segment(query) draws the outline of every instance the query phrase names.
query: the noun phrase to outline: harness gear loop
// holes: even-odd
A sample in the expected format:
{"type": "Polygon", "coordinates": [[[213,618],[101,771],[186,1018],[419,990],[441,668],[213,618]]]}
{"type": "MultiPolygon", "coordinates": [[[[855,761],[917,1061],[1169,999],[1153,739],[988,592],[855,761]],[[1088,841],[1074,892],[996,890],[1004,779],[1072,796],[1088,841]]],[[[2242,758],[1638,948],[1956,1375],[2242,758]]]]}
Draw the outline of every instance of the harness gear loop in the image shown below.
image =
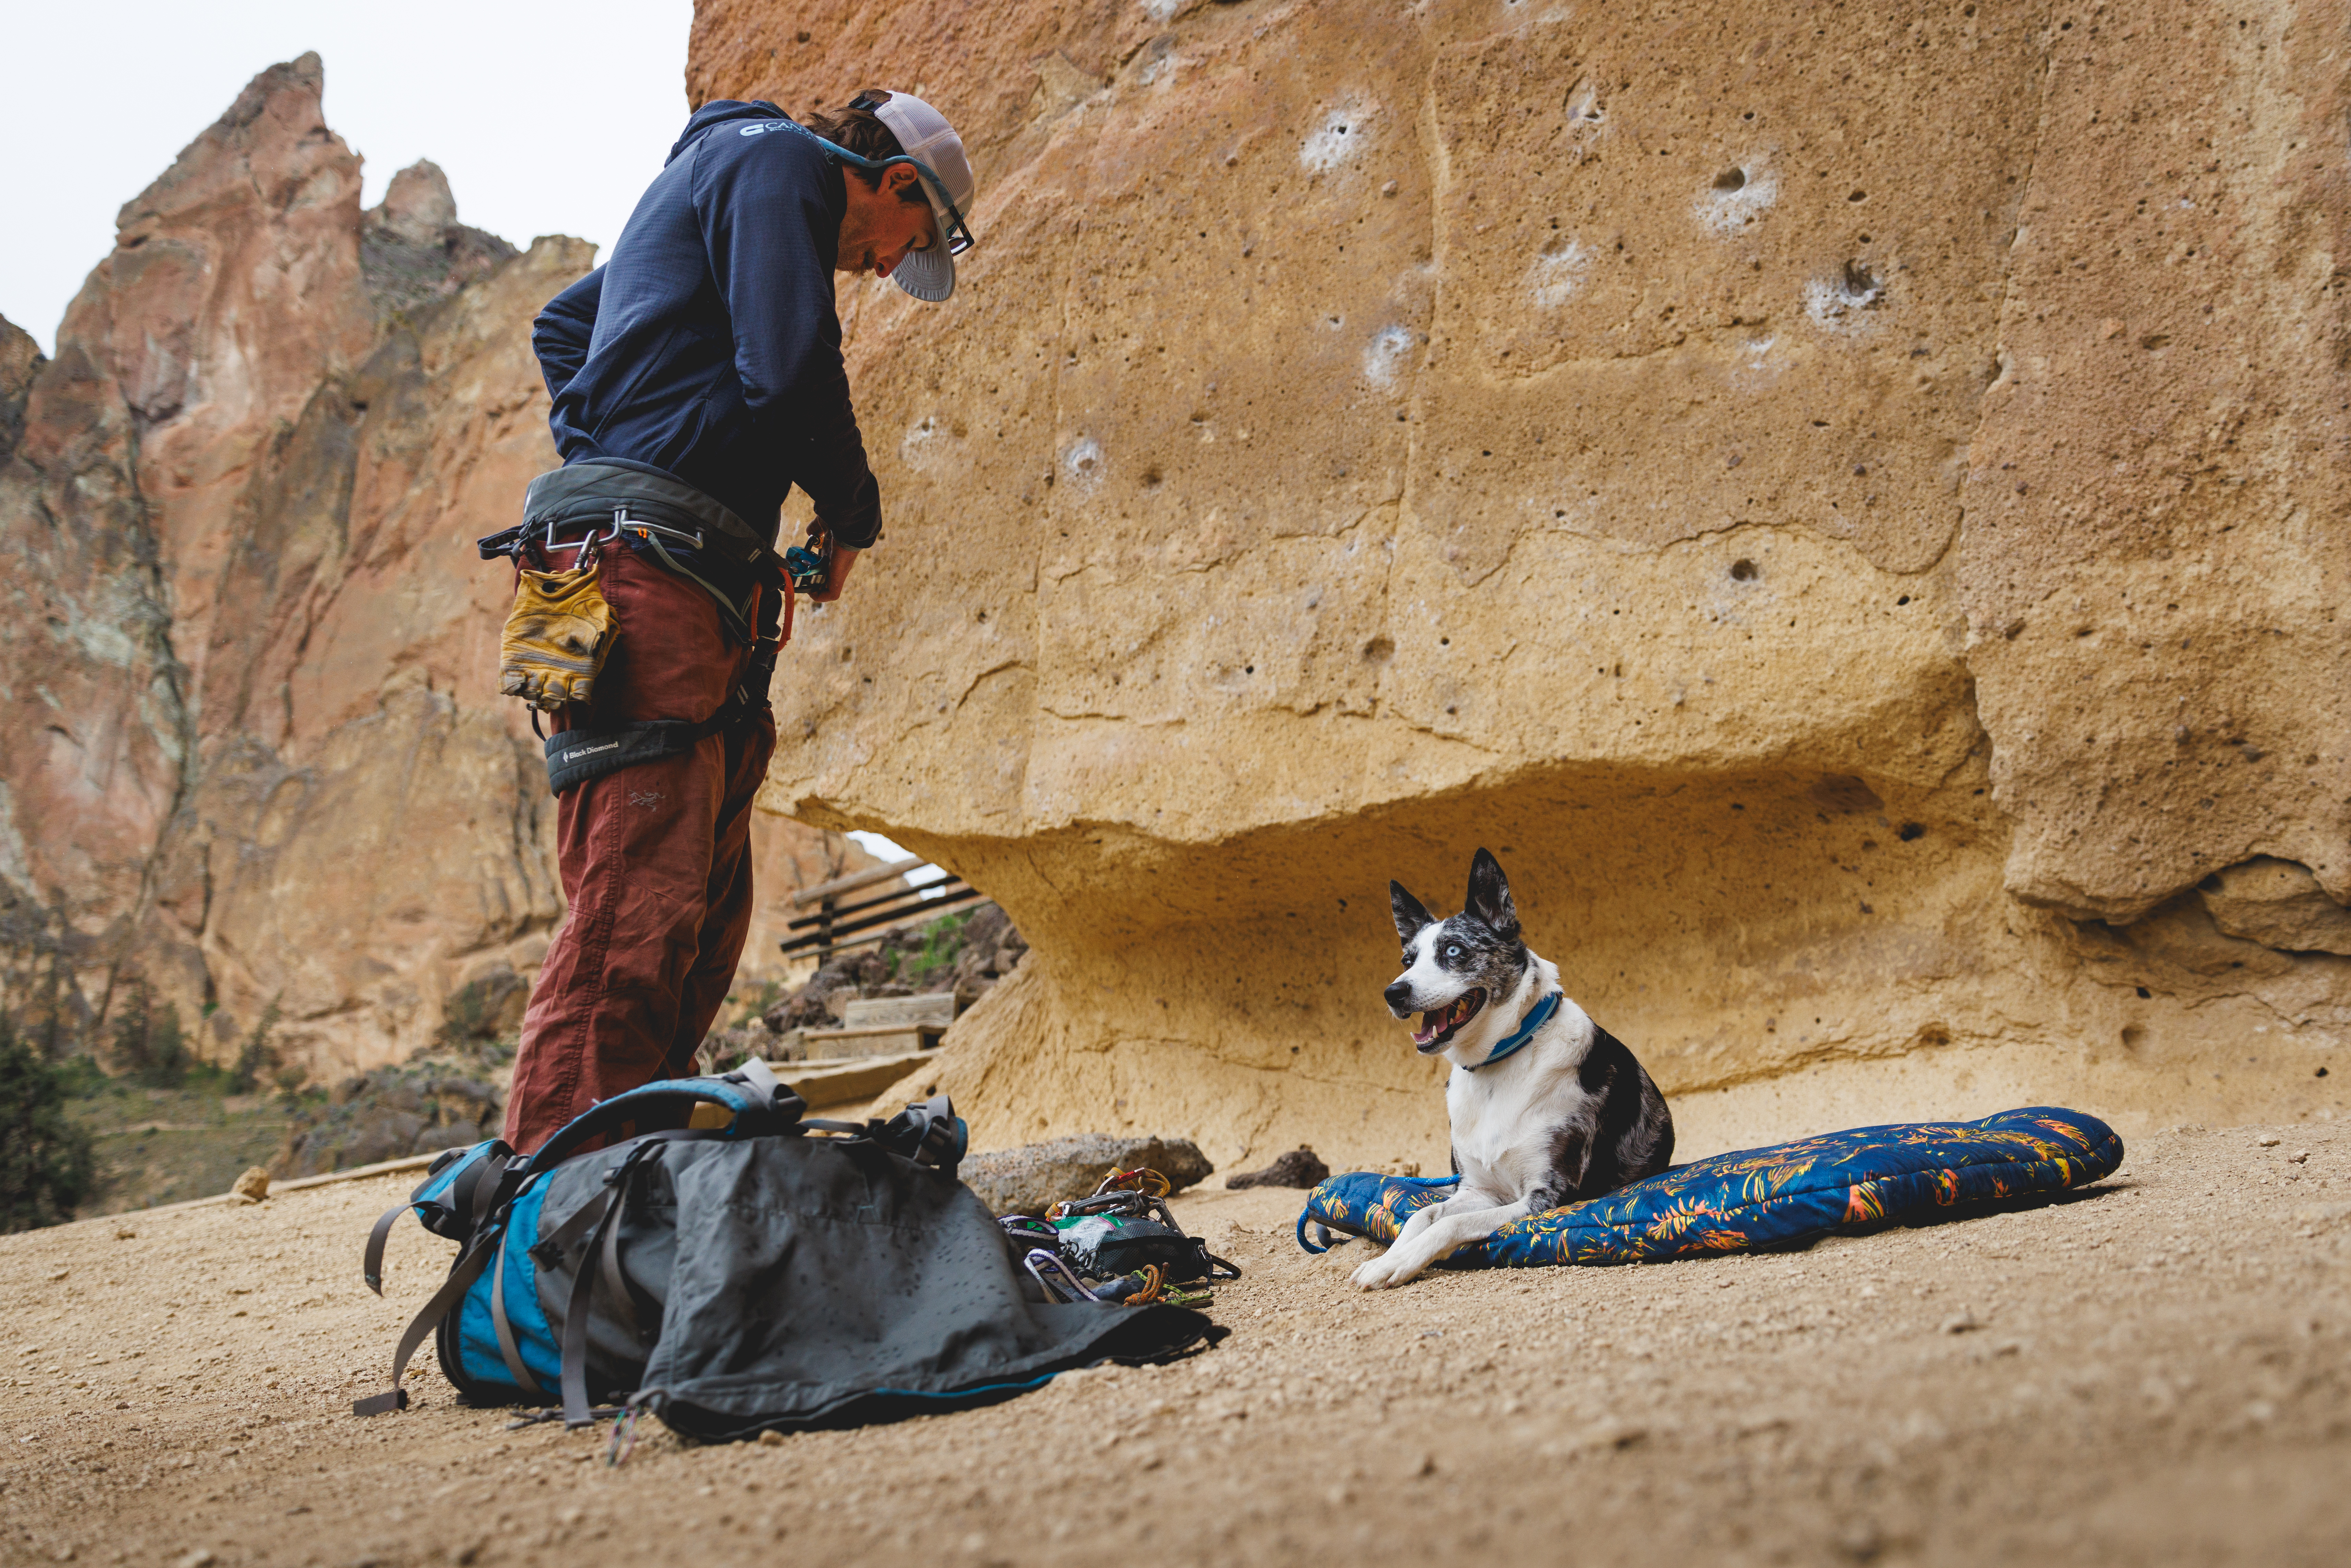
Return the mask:
{"type": "Polygon", "coordinates": [[[1023,1259],[1023,1266],[1051,1298],[1066,1301],[1070,1299],[1060,1294],[1061,1291],[1074,1291],[1077,1298],[1098,1302],[1102,1298],[1083,1284],[1057,1251],[1037,1247],[1029,1250],[1023,1259]],[[1058,1286],[1046,1279],[1043,1270],[1048,1267],[1061,1277],[1061,1284],[1058,1286]]]}

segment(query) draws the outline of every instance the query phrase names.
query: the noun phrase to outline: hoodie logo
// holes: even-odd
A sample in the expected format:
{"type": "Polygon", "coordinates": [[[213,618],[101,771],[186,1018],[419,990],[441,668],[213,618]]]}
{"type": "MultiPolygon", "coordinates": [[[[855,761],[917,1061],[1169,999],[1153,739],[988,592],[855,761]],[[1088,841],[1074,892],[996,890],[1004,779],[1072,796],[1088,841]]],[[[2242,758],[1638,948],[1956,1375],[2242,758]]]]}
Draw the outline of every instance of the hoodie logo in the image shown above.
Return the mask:
{"type": "Polygon", "coordinates": [[[771,124],[750,124],[738,129],[738,135],[746,137],[757,136],[778,127],[771,124]]]}

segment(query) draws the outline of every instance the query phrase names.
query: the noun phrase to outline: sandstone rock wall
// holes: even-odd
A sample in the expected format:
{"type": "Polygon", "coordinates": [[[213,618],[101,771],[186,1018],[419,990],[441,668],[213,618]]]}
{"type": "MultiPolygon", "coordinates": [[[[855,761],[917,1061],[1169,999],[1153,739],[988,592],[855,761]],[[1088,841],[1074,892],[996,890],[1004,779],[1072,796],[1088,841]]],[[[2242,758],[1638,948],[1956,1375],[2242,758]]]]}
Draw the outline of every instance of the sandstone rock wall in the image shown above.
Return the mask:
{"type": "MultiPolygon", "coordinates": [[[[591,246],[556,236],[522,252],[462,224],[441,171],[426,162],[396,175],[381,207],[361,211],[360,161],[323,122],[315,56],[266,72],[121,216],[117,248],[92,274],[59,330],[56,361],[35,368],[19,333],[0,346],[0,411],[22,402],[22,435],[1,478],[0,863],[12,943],[45,948],[15,967],[10,1005],[99,1019],[134,980],[177,1006],[206,1051],[228,1053],[275,998],[284,1050],[325,1078],[405,1057],[433,1040],[454,994],[500,997],[513,1012],[563,909],[551,854],[552,805],[526,716],[495,691],[496,645],[512,577],[478,560],[471,541],[512,519],[528,480],[554,462],[528,327],[540,305],[590,266],[591,246]]],[[[759,830],[762,880],[773,906],[794,887],[863,862],[839,837],[768,818],[759,830]]],[[[764,912],[755,961],[772,952],[774,909],[764,912]]]]}
{"type": "Polygon", "coordinates": [[[2351,891],[2344,626],[2343,18],[2337,6],[1675,5],[1022,3],[704,0],[695,24],[690,96],[770,97],[797,111],[873,84],[922,90],[967,130],[984,190],[957,298],[931,309],[880,283],[844,289],[854,384],[885,491],[885,542],[787,664],[772,801],[813,824],[873,827],[956,868],[1005,904],[1037,955],[960,1023],[937,1070],[989,1145],[1107,1126],[1192,1133],[1220,1164],[1309,1140],[1335,1163],[1443,1155],[1436,1080],[1377,1002],[1395,959],[1383,886],[1392,874],[1450,908],[1477,844],[1501,853],[1537,946],[1675,1096],[1693,1150],[1858,1116],[1950,1114],[2063,1098],[2124,1120],[2333,1115],[2345,1078],[2322,1076],[2351,1026],[2351,969],[2319,939],[2351,891]]]}

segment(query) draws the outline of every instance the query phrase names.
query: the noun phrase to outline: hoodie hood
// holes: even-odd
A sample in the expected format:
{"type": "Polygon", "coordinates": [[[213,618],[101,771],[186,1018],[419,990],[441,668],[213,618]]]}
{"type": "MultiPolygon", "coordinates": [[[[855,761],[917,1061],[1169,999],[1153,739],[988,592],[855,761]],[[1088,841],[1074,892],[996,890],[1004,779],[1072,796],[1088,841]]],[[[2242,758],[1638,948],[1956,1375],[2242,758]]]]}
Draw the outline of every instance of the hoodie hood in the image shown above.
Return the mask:
{"type": "Polygon", "coordinates": [[[664,161],[665,165],[717,126],[731,122],[757,120],[780,120],[788,118],[777,104],[765,100],[713,100],[694,111],[681,135],[670,150],[664,161]]]}

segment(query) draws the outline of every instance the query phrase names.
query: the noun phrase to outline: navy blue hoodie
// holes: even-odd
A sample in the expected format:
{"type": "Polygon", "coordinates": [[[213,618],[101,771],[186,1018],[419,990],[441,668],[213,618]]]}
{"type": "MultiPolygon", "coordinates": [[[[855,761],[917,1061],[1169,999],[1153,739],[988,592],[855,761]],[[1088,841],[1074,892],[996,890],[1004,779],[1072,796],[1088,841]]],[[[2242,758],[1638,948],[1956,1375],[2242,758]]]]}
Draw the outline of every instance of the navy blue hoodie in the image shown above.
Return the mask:
{"type": "Polygon", "coordinates": [[[554,402],[549,423],[564,463],[605,458],[653,465],[719,499],[772,541],[782,500],[798,482],[841,544],[866,549],[880,530],[879,500],[850,399],[833,293],[838,232],[847,204],[841,171],[771,103],[718,100],[696,110],[602,266],[552,300],[537,319],[532,340],[554,402]]]}

